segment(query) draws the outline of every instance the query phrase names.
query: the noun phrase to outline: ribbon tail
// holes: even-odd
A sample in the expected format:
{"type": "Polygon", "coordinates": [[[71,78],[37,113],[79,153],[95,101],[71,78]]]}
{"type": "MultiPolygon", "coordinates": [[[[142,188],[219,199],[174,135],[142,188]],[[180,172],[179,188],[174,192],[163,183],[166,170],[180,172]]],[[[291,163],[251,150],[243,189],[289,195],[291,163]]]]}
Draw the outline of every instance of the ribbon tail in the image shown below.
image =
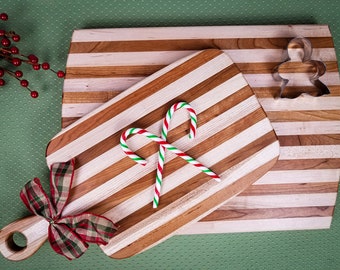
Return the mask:
{"type": "Polygon", "coordinates": [[[48,238],[51,246],[54,251],[59,254],[65,256],[68,260],[72,260],[80,257],[88,248],[88,244],[75,232],[65,224],[50,224],[48,232],[48,238]]]}
{"type": "Polygon", "coordinates": [[[65,217],[58,221],[58,223],[64,223],[68,225],[83,241],[91,243],[101,244],[106,245],[109,241],[114,235],[118,228],[112,221],[102,216],[97,215],[89,213],[83,213],[78,215],[69,217],[65,217]]]}

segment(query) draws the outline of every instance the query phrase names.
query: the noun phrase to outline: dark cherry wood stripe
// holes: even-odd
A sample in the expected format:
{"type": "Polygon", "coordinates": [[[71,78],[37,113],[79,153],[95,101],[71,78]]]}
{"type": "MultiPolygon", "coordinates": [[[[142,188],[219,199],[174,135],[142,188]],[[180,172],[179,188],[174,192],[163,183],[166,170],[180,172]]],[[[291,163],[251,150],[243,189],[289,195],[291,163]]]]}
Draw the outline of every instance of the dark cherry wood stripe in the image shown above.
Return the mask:
{"type": "MultiPolygon", "coordinates": [[[[242,190],[242,187],[248,186],[254,182],[268,171],[277,159],[273,159],[246,176],[241,178],[233,184],[217,192],[212,196],[186,211],[183,214],[176,217],[165,224],[150,232],[129,245],[113,254],[111,257],[116,258],[125,258],[137,253],[168,235],[204,213],[214,208],[221,203],[238,194],[238,190],[242,190]]],[[[138,215],[144,216],[144,212],[154,211],[149,204],[138,211],[138,214],[132,216],[132,221],[128,218],[119,222],[120,228],[119,233],[136,224],[138,221],[134,220],[138,215]]]]}
{"type": "Polygon", "coordinates": [[[310,159],[288,160],[278,160],[271,170],[273,171],[278,170],[302,170],[323,169],[337,169],[339,168],[340,160],[339,158],[326,158],[324,159],[310,159]]]}
{"type": "MultiPolygon", "coordinates": [[[[165,67],[167,65],[144,65],[142,66],[97,66],[75,67],[68,67],[66,70],[66,79],[79,79],[102,78],[111,78],[134,77],[146,77],[165,67]]],[[[268,74],[273,73],[274,68],[281,62],[259,62],[257,63],[235,63],[243,74],[268,74]]],[[[280,73],[316,73],[315,66],[297,62],[293,62],[288,65],[280,67],[280,73]]],[[[338,72],[338,67],[336,61],[324,61],[328,72],[338,72]]]]}
{"type": "MultiPolygon", "coordinates": [[[[219,49],[280,49],[287,46],[291,38],[281,37],[283,38],[237,38],[215,39],[188,39],[166,40],[156,40],[112,41],[90,42],[72,42],[70,48],[70,53],[93,53],[116,52],[132,52],[155,51],[165,51],[188,50],[201,50],[214,48],[219,49]]],[[[312,44],[313,48],[334,48],[332,37],[308,37],[312,44]]]]}
{"type": "MultiPolygon", "coordinates": [[[[99,213],[101,214],[106,212],[125,200],[135,195],[146,188],[154,185],[156,175],[154,170],[148,174],[142,177],[136,182],[130,185],[99,203],[90,210],[95,213],[99,213]]],[[[230,133],[230,128],[234,128],[240,132],[248,127],[243,123],[250,121],[254,121],[260,117],[259,112],[256,112],[244,119],[223,130],[196,146],[187,151],[188,154],[194,156],[201,156],[213,148],[216,147],[225,140],[230,138],[235,134],[230,133]]],[[[253,154],[259,150],[264,143],[268,144],[274,142],[275,138],[274,133],[270,132],[255,141],[251,144],[246,146],[217,164],[211,167],[217,174],[221,171],[228,169],[236,164],[246,157],[253,154]]],[[[182,159],[177,157],[165,164],[164,175],[165,182],[167,176],[188,163],[182,159]]],[[[197,175],[191,180],[185,182],[185,184],[181,185],[181,188],[188,187],[192,189],[196,188],[196,184],[199,185],[204,184],[207,178],[204,178],[204,174],[197,175]],[[195,182],[199,179],[201,181],[195,182]]],[[[170,195],[166,195],[162,196],[162,204],[165,199],[165,205],[167,201],[165,196],[170,196],[169,201],[179,199],[175,196],[181,196],[182,192],[176,193],[178,190],[176,191],[171,191],[170,195]]],[[[152,154],[159,150],[157,145],[153,143],[152,149],[148,148],[149,150],[153,150],[152,154]]],[[[79,192],[83,192],[82,187],[78,192],[76,186],[73,193],[78,195],[79,192]]],[[[93,177],[98,181],[98,177],[93,177]]],[[[115,168],[113,165],[111,169],[115,168]]]]}
{"type": "Polygon", "coordinates": [[[90,117],[80,125],[76,126],[57,137],[51,140],[48,146],[46,154],[48,155],[62,148],[69,143],[82,136],[91,130],[97,127],[114,117],[127,108],[133,106],[149,96],[161,90],[166,86],[175,81],[179,78],[187,74],[203,65],[208,61],[213,59],[221,55],[221,52],[217,50],[206,50],[194,56],[182,64],[175,67],[170,71],[162,75],[151,82],[143,86],[137,91],[135,91],[122,99],[118,104],[116,103],[102,110],[101,112],[90,117]]]}
{"type": "Polygon", "coordinates": [[[120,91],[94,91],[92,92],[64,92],[63,95],[63,104],[75,104],[82,103],[80,104],[87,103],[105,103],[122,92],[120,91]]]}
{"type": "Polygon", "coordinates": [[[66,68],[66,79],[104,78],[135,77],[146,77],[160,70],[167,65],[139,65],[137,66],[103,66],[69,67],[66,68]]]}
{"type": "MultiPolygon", "coordinates": [[[[270,98],[277,97],[280,92],[280,87],[278,86],[275,86],[271,87],[253,87],[253,89],[255,93],[258,98],[270,98]]],[[[330,94],[328,96],[332,97],[335,96],[340,96],[340,85],[327,85],[330,90],[330,94]]],[[[288,86],[287,85],[286,90],[290,92],[300,92],[302,88],[300,85],[300,87],[296,86],[288,86]]],[[[315,92],[316,88],[313,86],[303,86],[303,90],[307,93],[311,93],[315,92]]]]}
{"type": "Polygon", "coordinates": [[[322,121],[335,121],[339,120],[340,110],[306,110],[302,111],[268,111],[267,114],[270,121],[275,122],[299,122],[322,121]]]}
{"type": "Polygon", "coordinates": [[[216,210],[207,216],[200,220],[200,222],[221,221],[247,220],[268,219],[298,218],[323,217],[331,217],[333,214],[334,206],[326,206],[324,207],[304,207],[282,208],[253,209],[244,209],[230,210],[222,208],[216,210]]]}
{"type": "MultiPolygon", "coordinates": [[[[124,127],[124,129],[131,127],[137,127],[146,128],[148,127],[157,121],[163,119],[168,109],[175,103],[181,101],[191,102],[192,101],[216,87],[239,73],[238,69],[233,65],[232,65],[206,80],[188,90],[174,99],[169,101],[165,104],[152,112],[139,119],[128,127],[124,127]]],[[[236,93],[228,97],[217,103],[212,107],[198,115],[198,125],[202,125],[211,119],[208,113],[214,112],[212,115],[217,115],[232,107],[245,99],[254,94],[248,85],[236,93]]],[[[120,130],[100,142],[92,147],[83,151],[82,153],[77,156],[77,167],[79,167],[105,152],[114,146],[119,144],[119,140],[121,133],[125,130],[120,130]]],[[[185,123],[183,132],[187,131],[188,125],[189,124],[185,123]]],[[[172,131],[169,135],[169,140],[171,137],[174,132],[172,131]]]]}
{"type": "Polygon", "coordinates": [[[280,136],[278,137],[280,144],[280,146],[298,146],[319,145],[339,145],[340,143],[340,134],[327,134],[325,135],[298,135],[280,136]]]}

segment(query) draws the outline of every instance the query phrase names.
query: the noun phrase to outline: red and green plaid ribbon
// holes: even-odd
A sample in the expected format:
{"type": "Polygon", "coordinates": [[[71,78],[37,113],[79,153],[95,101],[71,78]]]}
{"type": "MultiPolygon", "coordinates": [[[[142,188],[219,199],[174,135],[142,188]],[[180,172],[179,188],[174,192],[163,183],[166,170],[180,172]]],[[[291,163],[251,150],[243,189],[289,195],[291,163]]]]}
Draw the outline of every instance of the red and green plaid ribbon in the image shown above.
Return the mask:
{"type": "Polygon", "coordinates": [[[113,236],[117,229],[114,223],[107,218],[89,213],[83,213],[73,216],[68,216],[62,217],[62,212],[68,201],[70,188],[73,180],[74,164],[74,160],[62,163],[56,163],[51,166],[50,175],[50,188],[51,198],[50,200],[42,187],[39,179],[37,178],[27,183],[20,193],[20,198],[31,212],[36,215],[42,216],[49,222],[48,237],[50,244],[54,251],[64,256],[70,260],[80,257],[88,248],[88,243],[107,244],[109,239],[113,236]]]}

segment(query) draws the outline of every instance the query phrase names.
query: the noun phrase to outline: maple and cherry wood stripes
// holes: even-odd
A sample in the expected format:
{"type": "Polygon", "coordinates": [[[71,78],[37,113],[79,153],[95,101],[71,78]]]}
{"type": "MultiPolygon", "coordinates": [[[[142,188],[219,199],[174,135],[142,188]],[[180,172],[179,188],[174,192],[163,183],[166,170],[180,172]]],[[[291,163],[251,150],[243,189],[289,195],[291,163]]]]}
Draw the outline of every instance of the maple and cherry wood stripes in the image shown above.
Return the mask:
{"type": "MultiPolygon", "coordinates": [[[[285,149],[285,153],[267,175],[259,182],[257,189],[264,189],[261,194],[249,192],[241,194],[222,207],[218,214],[180,231],[179,233],[201,233],[305,229],[328,228],[331,223],[339,178],[340,161],[339,157],[340,131],[340,87],[337,63],[332,36],[327,25],[279,25],[277,26],[237,26],[181,27],[125,29],[87,29],[74,31],[67,66],[67,72],[63,92],[62,124],[64,128],[117,95],[130,86],[176,60],[195,51],[208,48],[218,48],[224,50],[232,59],[242,72],[255,93],[274,127],[281,145],[281,150],[285,149]],[[305,97],[290,101],[273,99],[280,89],[280,82],[274,81],[271,74],[274,67],[282,61],[282,54],[290,39],[301,35],[311,41],[313,48],[312,59],[323,61],[327,67],[327,73],[320,78],[331,90],[330,96],[314,99],[305,97]],[[271,194],[276,188],[281,194],[271,194]],[[279,185],[285,185],[285,190],[279,185]]],[[[303,72],[314,72],[311,67],[293,61],[284,73],[294,72],[298,79],[291,81],[287,88],[291,91],[300,91],[302,86],[307,93],[315,90],[303,72]]]]}
{"type": "Polygon", "coordinates": [[[46,152],[48,164],[76,157],[76,166],[74,186],[71,193],[71,202],[65,209],[65,214],[88,211],[106,216],[118,224],[119,230],[110,243],[102,248],[106,254],[115,258],[125,258],[140,252],[165,240],[186,224],[195,222],[210,213],[227,200],[235,196],[264,175],[276,162],[279,155],[279,143],[271,125],[253,92],[236,66],[226,54],[219,50],[212,49],[199,52],[182,59],[152,75],[120,94],[60,132],[50,142],[46,152]],[[124,154],[119,145],[120,134],[130,127],[141,127],[155,134],[160,134],[162,120],[169,107],[174,103],[182,100],[190,103],[197,113],[198,124],[197,137],[193,140],[188,140],[188,117],[185,111],[177,111],[172,121],[168,141],[189,155],[194,157],[220,176],[221,184],[215,181],[184,160],[169,153],[165,166],[161,202],[157,209],[152,208],[152,192],[155,181],[155,169],[158,145],[136,135],[126,141],[132,145],[131,149],[148,160],[148,165],[144,167],[137,164],[124,154]]]}

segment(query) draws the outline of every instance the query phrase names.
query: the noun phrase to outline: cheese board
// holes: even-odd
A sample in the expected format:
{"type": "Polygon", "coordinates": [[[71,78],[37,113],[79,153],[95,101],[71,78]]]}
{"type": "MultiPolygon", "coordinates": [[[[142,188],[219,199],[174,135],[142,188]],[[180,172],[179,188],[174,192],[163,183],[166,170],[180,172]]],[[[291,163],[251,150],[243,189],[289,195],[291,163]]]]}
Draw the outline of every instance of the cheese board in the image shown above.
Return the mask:
{"type": "MultiPolygon", "coordinates": [[[[199,50],[211,48],[217,48],[226,52],[241,71],[252,88],[269,118],[280,141],[280,158],[276,165],[262,178],[237,196],[203,219],[180,230],[176,234],[189,234],[318,229],[329,228],[332,220],[340,175],[340,88],[337,60],[332,35],[327,25],[250,25],[246,26],[213,26],[105,29],[83,29],[74,31],[66,67],[67,75],[64,83],[62,109],[62,127],[64,128],[106,102],[139,81],[176,60],[199,50]],[[272,76],[273,69],[285,59],[284,52],[290,40],[297,37],[304,37],[311,41],[313,49],[311,58],[326,63],[326,73],[319,79],[330,88],[330,95],[316,98],[304,96],[291,100],[273,98],[280,92],[280,82],[274,80],[272,76]]],[[[297,79],[290,81],[286,88],[290,91],[313,91],[313,86],[305,75],[306,70],[296,60],[284,73],[295,73],[297,79]]]]}
{"type": "MultiPolygon", "coordinates": [[[[103,216],[113,221],[118,227],[118,231],[108,244],[100,246],[107,255],[113,258],[127,258],[143,251],[169,238],[185,225],[196,222],[241,192],[265,174],[277,161],[279,154],[279,143],[271,124],[254,94],[238,68],[222,50],[211,49],[193,53],[162,69],[131,87],[61,131],[50,142],[46,151],[47,165],[75,159],[74,179],[69,201],[62,214],[66,216],[87,212],[103,216]],[[120,147],[122,134],[130,128],[142,128],[154,134],[160,134],[163,118],[171,104],[183,101],[188,102],[197,113],[197,136],[191,140],[187,139],[188,129],[188,117],[185,110],[179,110],[171,121],[171,129],[167,138],[168,142],[199,161],[218,175],[221,181],[216,181],[185,160],[169,152],[166,158],[161,200],[157,209],[152,208],[152,193],[155,181],[158,146],[140,135],[127,139],[128,147],[147,160],[147,166],[142,166],[129,158],[120,147]]],[[[21,260],[33,254],[46,239],[48,222],[42,218],[31,217],[6,226],[0,233],[0,251],[7,258],[14,260],[21,260]],[[14,248],[11,237],[16,230],[27,237],[27,246],[22,249],[14,248]]]]}

